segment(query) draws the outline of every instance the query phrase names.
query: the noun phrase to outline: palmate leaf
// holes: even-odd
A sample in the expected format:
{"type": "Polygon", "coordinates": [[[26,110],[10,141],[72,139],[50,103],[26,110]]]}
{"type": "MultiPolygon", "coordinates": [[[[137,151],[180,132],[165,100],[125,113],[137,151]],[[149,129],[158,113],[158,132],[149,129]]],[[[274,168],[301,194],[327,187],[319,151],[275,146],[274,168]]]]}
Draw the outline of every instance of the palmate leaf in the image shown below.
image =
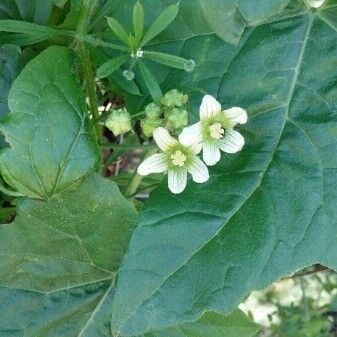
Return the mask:
{"type": "Polygon", "coordinates": [[[0,154],[0,167],[3,177],[12,187],[25,195],[32,197],[46,199],[63,191],[73,188],[82,178],[95,169],[98,159],[98,150],[88,118],[82,90],[71,69],[71,53],[64,47],[50,47],[29,63],[27,65],[14,83],[9,94],[9,105],[11,112],[1,123],[0,128],[11,148],[4,149],[0,154]]]}
{"type": "Polygon", "coordinates": [[[241,130],[247,142],[244,150],[237,155],[225,156],[217,166],[211,169],[209,183],[199,185],[190,182],[187,190],[178,196],[172,195],[164,185],[152,194],[142,213],[128,251],[120,269],[112,315],[112,334],[130,336],[198,319],[207,310],[228,313],[252,290],[263,287],[272,281],[305,266],[318,262],[337,269],[337,215],[335,206],[337,199],[335,188],[337,173],[337,116],[336,112],[337,90],[335,86],[337,47],[337,35],[335,25],[336,1],[330,1],[319,11],[308,11],[302,2],[294,2],[299,11],[275,19],[271,22],[247,30],[239,46],[235,47],[220,42],[219,38],[209,35],[183,40],[182,52],[184,57],[195,59],[198,66],[191,77],[174,70],[166,80],[171,87],[198,87],[217,97],[225,107],[242,106],[249,111],[249,123],[241,130]]]}

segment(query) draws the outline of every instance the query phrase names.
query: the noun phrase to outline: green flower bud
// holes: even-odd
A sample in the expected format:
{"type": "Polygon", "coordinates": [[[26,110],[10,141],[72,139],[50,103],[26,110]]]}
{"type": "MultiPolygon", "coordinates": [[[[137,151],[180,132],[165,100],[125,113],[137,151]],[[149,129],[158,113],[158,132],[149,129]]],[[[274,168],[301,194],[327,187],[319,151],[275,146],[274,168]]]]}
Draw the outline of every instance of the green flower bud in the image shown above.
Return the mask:
{"type": "Polygon", "coordinates": [[[162,112],[160,106],[159,106],[155,103],[151,103],[147,105],[145,109],[146,115],[148,118],[153,119],[158,119],[160,116],[162,112]]]}
{"type": "Polygon", "coordinates": [[[174,108],[166,113],[165,117],[166,117],[170,127],[171,127],[175,130],[179,130],[183,128],[188,125],[188,114],[186,110],[181,108],[174,108]]]}
{"type": "Polygon", "coordinates": [[[152,119],[148,117],[142,119],[140,124],[143,132],[146,137],[150,137],[153,135],[153,131],[158,127],[162,126],[162,120],[160,119],[152,119]]]}
{"type": "Polygon", "coordinates": [[[112,112],[107,119],[105,123],[105,125],[108,129],[112,131],[115,136],[119,135],[124,134],[132,129],[131,122],[130,113],[129,115],[128,111],[124,108],[121,109],[112,111],[112,112]]]}
{"type": "Polygon", "coordinates": [[[169,108],[176,107],[181,107],[185,104],[187,103],[188,97],[189,96],[185,95],[177,90],[178,89],[172,89],[166,93],[162,99],[161,103],[165,106],[169,108]]]}

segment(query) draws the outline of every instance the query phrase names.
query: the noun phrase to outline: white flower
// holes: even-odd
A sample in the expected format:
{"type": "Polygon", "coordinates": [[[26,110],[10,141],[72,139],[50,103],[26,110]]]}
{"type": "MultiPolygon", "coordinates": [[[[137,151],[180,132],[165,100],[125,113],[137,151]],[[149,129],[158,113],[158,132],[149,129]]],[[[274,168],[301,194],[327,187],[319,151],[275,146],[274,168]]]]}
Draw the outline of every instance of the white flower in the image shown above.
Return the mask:
{"type": "Polygon", "coordinates": [[[169,132],[164,127],[159,127],[154,130],[153,135],[155,141],[162,152],[157,154],[154,154],[144,160],[138,167],[138,173],[143,176],[153,173],[157,173],[168,172],[168,186],[171,192],[176,194],[180,193],[185,189],[187,181],[187,173],[191,174],[194,181],[198,183],[206,182],[209,178],[209,175],[207,167],[197,155],[201,150],[200,144],[192,144],[188,146],[182,144],[174,138],[170,136],[169,132]]]}
{"type": "Polygon", "coordinates": [[[180,135],[179,138],[180,143],[188,146],[194,144],[202,143],[203,153],[203,159],[206,164],[210,166],[215,165],[220,159],[221,155],[220,150],[229,153],[235,153],[241,150],[244,144],[244,137],[237,131],[233,128],[238,124],[245,124],[248,118],[245,110],[236,106],[227,110],[222,110],[220,103],[213,97],[209,95],[204,95],[200,108],[200,122],[185,128],[180,135]]]}
{"type": "Polygon", "coordinates": [[[315,8],[319,8],[320,7],[324,4],[325,0],[309,0],[311,7],[315,8]]]}

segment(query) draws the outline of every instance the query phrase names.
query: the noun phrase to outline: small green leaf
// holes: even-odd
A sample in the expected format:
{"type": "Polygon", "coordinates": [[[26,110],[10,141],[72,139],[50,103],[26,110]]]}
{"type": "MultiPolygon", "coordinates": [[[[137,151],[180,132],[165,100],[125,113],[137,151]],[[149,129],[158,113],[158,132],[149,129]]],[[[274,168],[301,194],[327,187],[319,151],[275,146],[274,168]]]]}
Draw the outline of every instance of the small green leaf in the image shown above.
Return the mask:
{"type": "Polygon", "coordinates": [[[162,93],[159,85],[156,79],[148,68],[143,62],[139,60],[139,68],[140,70],[146,86],[148,89],[150,94],[154,101],[158,100],[162,97],[162,93]]]}
{"type": "Polygon", "coordinates": [[[0,34],[0,45],[3,44],[13,44],[17,46],[26,46],[47,40],[55,36],[54,34],[46,33],[23,34],[3,33],[4,34],[0,34]]]}
{"type": "Polygon", "coordinates": [[[177,3],[166,8],[157,18],[146,32],[141,42],[140,46],[142,47],[152,40],[155,37],[161,33],[176,17],[178,13],[179,9],[179,3],[177,3]]]}
{"type": "Polygon", "coordinates": [[[129,36],[125,29],[113,18],[109,17],[107,17],[107,21],[109,26],[118,38],[128,46],[130,45],[129,36]]]}
{"type": "Polygon", "coordinates": [[[87,115],[87,111],[81,87],[72,73],[71,64],[71,54],[67,48],[54,46],[49,48],[28,63],[14,83],[10,91],[8,100],[11,113],[5,117],[0,127],[10,145],[0,153],[0,168],[4,178],[11,187],[27,196],[45,199],[74,187],[88,174],[95,169],[99,158],[99,154],[92,128],[87,115]]]}
{"type": "Polygon", "coordinates": [[[118,57],[117,57],[106,62],[100,66],[97,70],[97,77],[100,78],[104,78],[110,75],[127,61],[129,57],[129,55],[122,55],[118,57]]]}
{"type": "Polygon", "coordinates": [[[43,26],[28,22],[12,20],[0,20],[0,31],[7,32],[15,33],[34,34],[45,34],[50,35],[50,37],[58,35],[63,32],[56,29],[49,27],[43,26]]]}
{"type": "Polygon", "coordinates": [[[156,52],[144,51],[144,57],[145,57],[157,62],[173,68],[186,70],[190,62],[190,60],[185,59],[185,58],[169,54],[158,52],[156,52]]]}
{"type": "Polygon", "coordinates": [[[138,1],[137,1],[134,7],[133,12],[133,24],[136,43],[139,44],[143,35],[144,27],[144,10],[142,4],[138,1]]]}

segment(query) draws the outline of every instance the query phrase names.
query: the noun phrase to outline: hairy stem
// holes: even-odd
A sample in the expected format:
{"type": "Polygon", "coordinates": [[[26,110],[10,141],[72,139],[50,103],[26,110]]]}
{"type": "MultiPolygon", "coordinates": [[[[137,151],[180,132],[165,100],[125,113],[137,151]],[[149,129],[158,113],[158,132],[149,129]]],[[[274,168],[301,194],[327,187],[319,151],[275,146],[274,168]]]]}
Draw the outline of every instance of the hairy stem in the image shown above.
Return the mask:
{"type": "MultiPolygon", "coordinates": [[[[79,39],[78,42],[79,51],[79,55],[82,67],[85,83],[86,90],[88,95],[91,114],[93,119],[96,133],[96,137],[97,143],[100,139],[101,135],[101,129],[100,125],[96,122],[99,117],[98,108],[98,104],[95,85],[94,75],[92,70],[92,66],[89,53],[86,48],[83,40],[79,39]]],[[[91,0],[84,0],[82,6],[76,32],[79,37],[85,36],[87,32],[91,4],[94,2],[91,0]]]]}

